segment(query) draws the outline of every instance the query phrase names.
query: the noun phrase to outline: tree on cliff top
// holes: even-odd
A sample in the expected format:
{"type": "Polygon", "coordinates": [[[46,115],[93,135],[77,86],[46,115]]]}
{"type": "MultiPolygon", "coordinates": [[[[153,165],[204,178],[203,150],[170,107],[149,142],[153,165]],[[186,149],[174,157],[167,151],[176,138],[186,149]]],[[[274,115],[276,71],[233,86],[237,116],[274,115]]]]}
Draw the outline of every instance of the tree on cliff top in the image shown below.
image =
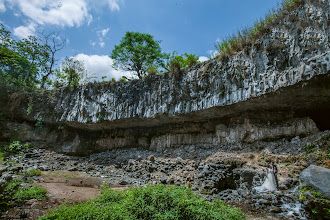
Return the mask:
{"type": "Polygon", "coordinates": [[[120,44],[115,46],[110,55],[110,57],[114,60],[113,67],[116,69],[122,69],[126,71],[135,71],[137,75],[140,79],[144,77],[150,67],[155,67],[164,66],[164,62],[165,54],[161,52],[160,44],[159,46],[160,41],[155,41],[152,35],[143,33],[135,32],[126,32],[126,35],[121,39],[120,44]]]}

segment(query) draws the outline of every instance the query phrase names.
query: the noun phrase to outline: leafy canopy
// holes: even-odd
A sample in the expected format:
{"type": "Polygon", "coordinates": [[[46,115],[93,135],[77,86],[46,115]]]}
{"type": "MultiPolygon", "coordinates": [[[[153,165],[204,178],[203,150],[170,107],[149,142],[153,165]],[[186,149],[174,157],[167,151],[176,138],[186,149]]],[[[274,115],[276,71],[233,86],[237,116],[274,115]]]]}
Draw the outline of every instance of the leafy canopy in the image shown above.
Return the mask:
{"type": "Polygon", "coordinates": [[[154,67],[164,66],[164,59],[166,55],[162,52],[159,43],[161,42],[154,40],[153,35],[143,33],[135,32],[126,32],[126,35],[121,39],[120,44],[115,46],[110,55],[110,57],[114,60],[113,67],[116,69],[122,69],[126,71],[135,71],[138,77],[142,78],[146,75],[149,68],[154,67]]]}
{"type": "Polygon", "coordinates": [[[11,88],[15,90],[32,90],[39,87],[43,88],[48,81],[49,76],[53,74],[53,69],[56,61],[55,54],[65,46],[66,40],[60,40],[57,34],[44,35],[41,37],[33,36],[17,41],[12,39],[10,31],[6,30],[4,26],[0,23],[0,86],[3,86],[11,88]]]}

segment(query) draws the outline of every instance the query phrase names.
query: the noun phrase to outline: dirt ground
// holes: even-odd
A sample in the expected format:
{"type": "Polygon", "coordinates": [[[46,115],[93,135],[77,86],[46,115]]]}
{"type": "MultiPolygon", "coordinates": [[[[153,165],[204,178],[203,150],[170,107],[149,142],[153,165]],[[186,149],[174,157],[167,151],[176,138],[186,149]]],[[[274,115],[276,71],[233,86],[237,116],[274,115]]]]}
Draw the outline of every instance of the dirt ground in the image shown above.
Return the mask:
{"type": "MultiPolygon", "coordinates": [[[[39,180],[34,184],[43,187],[48,191],[48,200],[39,200],[33,199],[28,201],[21,207],[14,208],[10,210],[7,214],[2,217],[5,219],[27,219],[37,219],[41,216],[45,215],[48,211],[53,209],[64,203],[70,205],[81,202],[86,202],[86,201],[95,197],[100,194],[100,187],[104,184],[102,178],[92,177],[88,174],[79,172],[60,171],[56,171],[52,172],[43,172],[39,180]]],[[[127,187],[115,186],[111,186],[112,189],[117,190],[123,190],[127,187]]]]}
{"type": "Polygon", "coordinates": [[[103,183],[102,178],[92,177],[86,174],[82,173],[75,173],[67,171],[57,171],[53,172],[43,172],[43,179],[37,185],[44,187],[47,191],[61,203],[66,201],[70,201],[75,203],[80,202],[84,202],[100,194],[99,188],[103,183]]]}

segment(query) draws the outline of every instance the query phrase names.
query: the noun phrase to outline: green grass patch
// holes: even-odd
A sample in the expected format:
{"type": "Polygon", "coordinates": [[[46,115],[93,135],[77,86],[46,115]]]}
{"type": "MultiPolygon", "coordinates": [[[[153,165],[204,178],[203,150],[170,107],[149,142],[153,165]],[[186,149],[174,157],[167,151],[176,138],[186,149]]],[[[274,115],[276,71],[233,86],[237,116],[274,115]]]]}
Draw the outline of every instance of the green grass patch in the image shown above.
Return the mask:
{"type": "Polygon", "coordinates": [[[14,193],[13,199],[19,202],[23,202],[32,199],[47,199],[46,194],[47,194],[47,190],[39,186],[34,186],[32,187],[20,187],[15,194],[14,193]]]}
{"type": "Polygon", "coordinates": [[[40,170],[32,169],[30,170],[28,170],[24,175],[24,176],[29,177],[37,176],[41,176],[42,172],[40,170]]]}
{"type": "Polygon", "coordinates": [[[245,219],[243,212],[239,209],[233,208],[220,201],[209,202],[204,199],[200,198],[191,190],[185,187],[157,185],[155,186],[148,186],[136,189],[132,187],[126,191],[116,191],[109,189],[102,189],[102,194],[96,198],[73,206],[62,205],[45,216],[39,219],[114,219],[118,220],[135,219],[189,219],[238,219],[245,219]]]}

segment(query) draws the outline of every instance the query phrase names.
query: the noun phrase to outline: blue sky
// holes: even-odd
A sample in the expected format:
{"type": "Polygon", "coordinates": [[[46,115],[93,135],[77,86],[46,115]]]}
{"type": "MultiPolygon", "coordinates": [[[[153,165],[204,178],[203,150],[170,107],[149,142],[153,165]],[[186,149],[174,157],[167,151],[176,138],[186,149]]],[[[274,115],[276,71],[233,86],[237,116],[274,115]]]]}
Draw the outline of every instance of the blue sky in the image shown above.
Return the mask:
{"type": "Polygon", "coordinates": [[[0,20],[16,39],[20,39],[35,34],[42,29],[46,32],[59,31],[62,39],[67,39],[67,46],[58,53],[58,59],[62,59],[66,56],[75,56],[84,62],[88,71],[98,77],[105,76],[118,79],[121,75],[130,74],[123,71],[114,70],[111,66],[112,61],[108,56],[113,48],[128,31],[135,31],[152,34],[156,40],[161,40],[161,47],[164,52],[193,53],[205,60],[214,52],[214,44],[241,29],[251,25],[258,19],[264,16],[268,11],[276,6],[279,0],[150,0],[0,0],[0,20]]]}

